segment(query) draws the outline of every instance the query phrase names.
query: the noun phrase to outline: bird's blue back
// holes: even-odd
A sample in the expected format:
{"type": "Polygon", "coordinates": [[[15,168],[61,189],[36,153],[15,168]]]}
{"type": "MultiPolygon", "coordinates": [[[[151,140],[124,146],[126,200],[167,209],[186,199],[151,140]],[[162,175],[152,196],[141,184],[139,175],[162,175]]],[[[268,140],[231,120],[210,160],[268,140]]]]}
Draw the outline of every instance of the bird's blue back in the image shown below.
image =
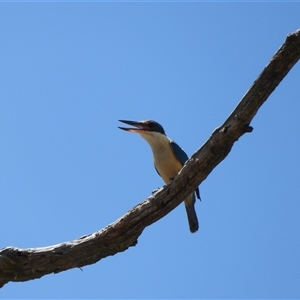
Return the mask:
{"type": "Polygon", "coordinates": [[[188,160],[188,156],[187,155],[184,151],[178,144],[173,141],[170,141],[170,145],[176,157],[180,162],[182,165],[182,167],[187,160],[188,160]]]}

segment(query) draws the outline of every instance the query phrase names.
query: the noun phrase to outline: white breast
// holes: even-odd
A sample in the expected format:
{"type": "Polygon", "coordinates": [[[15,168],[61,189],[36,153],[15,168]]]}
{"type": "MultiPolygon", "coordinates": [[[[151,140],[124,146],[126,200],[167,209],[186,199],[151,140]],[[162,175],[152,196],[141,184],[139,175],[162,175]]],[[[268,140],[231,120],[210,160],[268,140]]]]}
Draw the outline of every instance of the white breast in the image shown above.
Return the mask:
{"type": "Polygon", "coordinates": [[[167,185],[170,181],[170,179],[174,178],[182,168],[181,164],[175,156],[170,144],[170,139],[166,136],[162,134],[154,132],[149,133],[140,135],[148,142],[151,147],[153,153],[154,159],[154,163],[157,170],[167,185]]]}

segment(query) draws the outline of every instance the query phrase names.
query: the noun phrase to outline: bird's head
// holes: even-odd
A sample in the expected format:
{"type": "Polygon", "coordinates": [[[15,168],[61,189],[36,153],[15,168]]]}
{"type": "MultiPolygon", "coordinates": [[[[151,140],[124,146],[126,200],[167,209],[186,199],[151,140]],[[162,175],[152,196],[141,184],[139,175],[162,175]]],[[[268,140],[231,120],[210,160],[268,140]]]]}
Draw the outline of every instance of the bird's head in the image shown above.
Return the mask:
{"type": "Polygon", "coordinates": [[[165,132],[162,126],[158,123],[152,120],[138,121],[119,120],[120,122],[133,126],[135,126],[135,128],[132,128],[118,127],[123,130],[140,134],[141,136],[146,135],[151,135],[154,133],[158,133],[164,135],[165,135],[165,132]]]}

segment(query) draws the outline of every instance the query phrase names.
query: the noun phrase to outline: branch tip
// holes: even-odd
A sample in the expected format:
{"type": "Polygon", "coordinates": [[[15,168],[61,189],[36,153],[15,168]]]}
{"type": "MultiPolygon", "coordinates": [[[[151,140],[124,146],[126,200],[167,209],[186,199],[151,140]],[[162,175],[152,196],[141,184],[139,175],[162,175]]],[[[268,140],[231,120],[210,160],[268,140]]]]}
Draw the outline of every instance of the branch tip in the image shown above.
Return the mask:
{"type": "Polygon", "coordinates": [[[247,123],[244,127],[243,131],[245,132],[243,133],[251,133],[253,131],[253,127],[248,125],[247,123]]]}

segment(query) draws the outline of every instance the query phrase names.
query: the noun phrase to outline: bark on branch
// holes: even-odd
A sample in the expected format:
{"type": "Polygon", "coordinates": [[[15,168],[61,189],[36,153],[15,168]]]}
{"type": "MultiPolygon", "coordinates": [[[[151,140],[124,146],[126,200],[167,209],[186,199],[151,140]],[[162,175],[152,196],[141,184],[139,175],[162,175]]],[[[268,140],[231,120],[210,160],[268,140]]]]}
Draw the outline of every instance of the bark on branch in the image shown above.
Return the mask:
{"type": "Polygon", "coordinates": [[[233,145],[244,133],[251,132],[252,128],[249,124],[261,106],[281,81],[300,58],[300,29],[287,36],[286,40],[250,88],[222,126],[216,129],[202,147],[188,160],[183,168],[170,184],[161,189],[133,208],[120,218],[100,231],[89,235],[80,237],[76,240],[48,247],[24,249],[9,247],[0,250],[0,287],[11,281],[25,281],[41,277],[47,274],[56,273],[70,269],[95,263],[108,256],[124,251],[130,247],[136,245],[138,238],[145,228],[163,217],[180,204],[185,197],[192,192],[229,153],[233,145]]]}

